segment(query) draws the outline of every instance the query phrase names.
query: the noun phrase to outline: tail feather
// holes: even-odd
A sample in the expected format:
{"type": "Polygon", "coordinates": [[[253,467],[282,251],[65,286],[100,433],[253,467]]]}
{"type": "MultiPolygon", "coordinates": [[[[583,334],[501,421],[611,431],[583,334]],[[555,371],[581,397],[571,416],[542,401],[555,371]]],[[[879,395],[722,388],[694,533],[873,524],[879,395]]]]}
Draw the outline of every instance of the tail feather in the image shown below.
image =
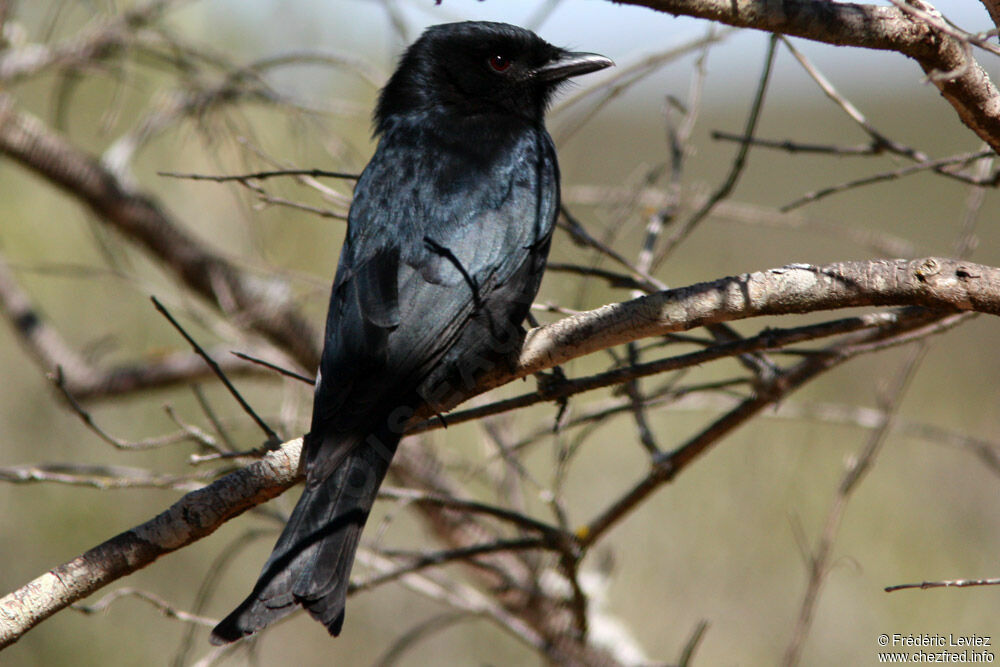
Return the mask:
{"type": "Polygon", "coordinates": [[[376,448],[364,443],[354,444],[336,470],[325,479],[308,479],[305,489],[262,571],[253,591],[244,602],[214,628],[210,640],[215,644],[229,643],[254,633],[303,606],[335,636],[339,634],[342,627],[350,574],[361,533],[400,437],[382,433],[376,448]]]}

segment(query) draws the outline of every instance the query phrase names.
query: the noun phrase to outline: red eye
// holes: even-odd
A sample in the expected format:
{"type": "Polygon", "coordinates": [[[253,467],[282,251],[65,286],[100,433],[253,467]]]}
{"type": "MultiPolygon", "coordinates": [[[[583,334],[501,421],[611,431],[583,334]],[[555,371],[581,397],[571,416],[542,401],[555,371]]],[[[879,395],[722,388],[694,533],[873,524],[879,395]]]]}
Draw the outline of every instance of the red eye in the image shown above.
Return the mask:
{"type": "Polygon", "coordinates": [[[491,68],[497,72],[503,72],[509,69],[511,65],[511,61],[507,56],[498,53],[491,56],[488,61],[491,68]]]}

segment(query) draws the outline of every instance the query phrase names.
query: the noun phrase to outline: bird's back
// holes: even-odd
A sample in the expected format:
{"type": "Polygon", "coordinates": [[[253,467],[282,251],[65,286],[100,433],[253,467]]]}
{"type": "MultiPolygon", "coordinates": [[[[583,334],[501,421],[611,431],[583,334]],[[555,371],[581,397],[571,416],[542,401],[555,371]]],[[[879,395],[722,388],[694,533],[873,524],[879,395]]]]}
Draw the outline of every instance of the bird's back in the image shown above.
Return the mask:
{"type": "Polygon", "coordinates": [[[400,120],[385,133],[370,164],[359,180],[331,299],[326,342],[314,410],[313,431],[346,431],[389,403],[437,403],[445,382],[454,390],[470,389],[469,383],[520,346],[520,326],[539,286],[558,205],[558,170],[552,141],[541,125],[512,121],[501,135],[493,118],[467,119],[457,128],[455,119],[423,114],[400,120]],[[456,142],[453,136],[477,136],[475,142],[456,142]]]}

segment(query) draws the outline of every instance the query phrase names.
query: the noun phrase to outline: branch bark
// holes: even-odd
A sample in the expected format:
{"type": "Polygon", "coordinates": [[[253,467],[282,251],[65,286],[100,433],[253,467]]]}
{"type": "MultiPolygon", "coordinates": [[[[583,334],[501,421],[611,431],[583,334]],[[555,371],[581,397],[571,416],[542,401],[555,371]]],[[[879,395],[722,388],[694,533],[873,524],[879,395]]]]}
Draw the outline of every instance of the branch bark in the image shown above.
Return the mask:
{"type": "Polygon", "coordinates": [[[183,547],[212,533],[227,520],[283,492],[297,480],[301,442],[300,438],[286,443],[263,458],[200,489],[186,494],[171,507],[149,521],[116,536],[89,550],[80,556],[49,571],[0,600],[0,649],[14,642],[31,628],[56,612],[96,591],[115,580],[146,566],[165,554],[183,547]]]}
{"type": "MultiPolygon", "coordinates": [[[[783,0],[779,3],[759,0],[612,0],[617,3],[642,6],[666,13],[698,17],[738,27],[769,31],[835,45],[896,51],[915,60],[958,114],[962,121],[995,151],[1000,152],[1000,94],[987,73],[972,56],[966,44],[924,22],[911,17],[895,7],[813,0],[783,0]]],[[[987,0],[992,13],[994,2],[987,0]]]]}
{"type": "Polygon", "coordinates": [[[982,0],[983,5],[985,6],[991,17],[996,27],[1000,29],[1000,0],[982,0]]]}
{"type": "Polygon", "coordinates": [[[820,266],[797,264],[661,292],[574,315],[529,332],[513,375],[498,369],[483,380],[477,393],[593,352],[646,337],[687,330],[703,325],[767,315],[782,315],[861,306],[886,305],[914,305],[933,309],[966,310],[1000,315],[1000,269],[944,258],[924,258],[847,262],[820,266]]]}
{"type": "MultiPolygon", "coordinates": [[[[705,324],[753,317],[872,305],[910,305],[949,311],[973,311],[1000,315],[1000,268],[941,258],[837,263],[820,267],[798,264],[666,291],[585,312],[530,331],[515,368],[496,368],[478,386],[452,398],[450,407],[480,392],[601,349],[646,337],[691,329],[705,324]]],[[[182,498],[151,521],[123,533],[47,573],[0,600],[0,648],[9,645],[48,616],[162,556],[210,534],[225,521],[284,491],[298,479],[300,439],[295,439],[256,462],[182,498]]]]}

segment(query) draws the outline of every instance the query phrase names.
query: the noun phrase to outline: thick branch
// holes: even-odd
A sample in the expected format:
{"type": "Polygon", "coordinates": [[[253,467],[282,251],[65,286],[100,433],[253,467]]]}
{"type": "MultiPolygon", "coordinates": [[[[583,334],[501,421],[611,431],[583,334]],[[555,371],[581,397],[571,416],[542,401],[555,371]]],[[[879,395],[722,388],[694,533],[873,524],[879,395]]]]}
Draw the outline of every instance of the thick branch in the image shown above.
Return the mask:
{"type": "Polygon", "coordinates": [[[1000,0],[982,0],[983,3],[990,15],[996,27],[1000,29],[1000,0]]]}
{"type": "Polygon", "coordinates": [[[783,0],[779,2],[766,2],[762,0],[612,0],[618,3],[644,6],[658,11],[707,19],[738,27],[770,31],[835,45],[895,51],[916,60],[956,111],[964,123],[995,150],[1000,152],[1000,94],[986,72],[973,58],[970,50],[959,40],[943,33],[927,23],[910,17],[895,7],[813,0],[783,0]],[[946,77],[934,76],[940,73],[952,73],[946,77]]]}
{"type": "Polygon", "coordinates": [[[0,649],[12,643],[33,626],[70,604],[84,598],[115,580],[150,564],[162,555],[183,547],[212,533],[227,520],[283,492],[297,479],[301,438],[285,444],[262,459],[203,488],[186,494],[171,507],[146,523],[118,535],[64,564],[53,569],[0,600],[0,649]]]}
{"type": "MultiPolygon", "coordinates": [[[[498,385],[607,347],[648,337],[690,329],[710,323],[755,317],[870,305],[914,305],[939,309],[1000,314],[1000,269],[955,260],[928,258],[917,260],[884,260],[840,263],[824,266],[794,265],[661,292],[579,314],[530,331],[515,369],[497,368],[477,386],[452,397],[451,405],[498,385]]],[[[12,643],[43,619],[113,581],[153,562],[160,556],[210,534],[226,520],[284,491],[297,480],[300,440],[295,440],[251,465],[187,495],[155,519],[118,536],[42,576],[0,600],[0,648],[12,643]]]]}
{"type": "Polygon", "coordinates": [[[871,305],[915,305],[934,309],[963,310],[1000,314],[1000,269],[943,258],[924,258],[849,262],[820,266],[797,264],[661,292],[574,315],[529,332],[512,378],[505,368],[489,374],[479,385],[475,394],[599,350],[651,336],[658,336],[715,323],[766,315],[780,315],[871,305]]]}

